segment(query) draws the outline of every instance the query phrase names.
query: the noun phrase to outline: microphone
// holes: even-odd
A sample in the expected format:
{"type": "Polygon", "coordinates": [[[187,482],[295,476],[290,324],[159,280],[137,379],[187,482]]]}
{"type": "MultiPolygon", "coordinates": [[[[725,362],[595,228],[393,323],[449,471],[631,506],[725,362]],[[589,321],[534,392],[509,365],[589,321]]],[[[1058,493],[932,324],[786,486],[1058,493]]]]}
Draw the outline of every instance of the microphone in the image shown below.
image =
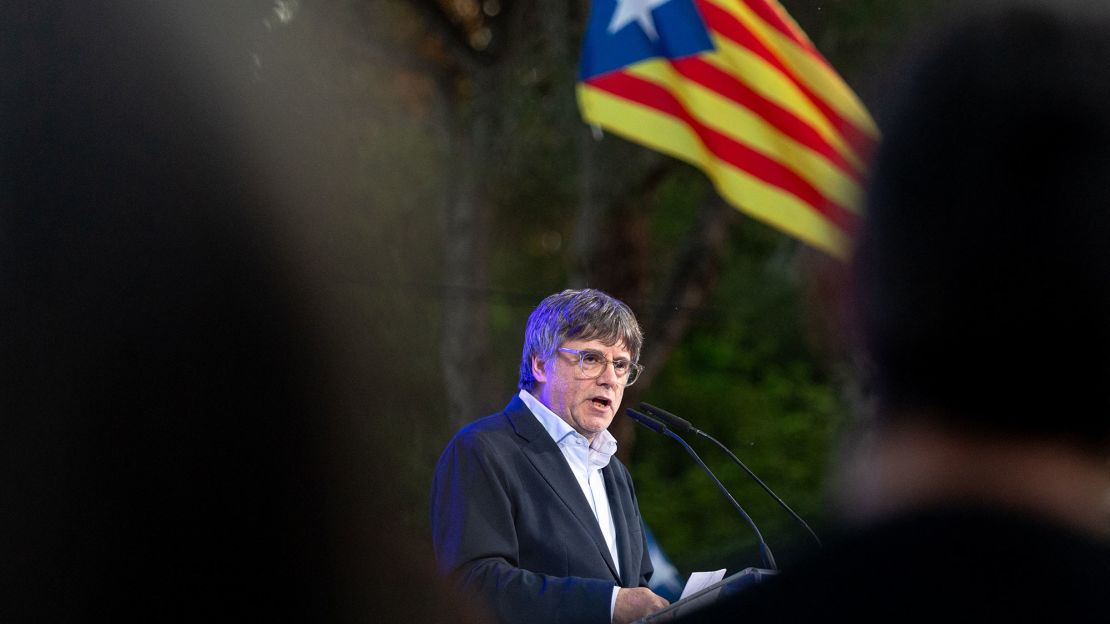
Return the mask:
{"type": "Polygon", "coordinates": [[[660,421],[629,408],[625,411],[633,420],[657,433],[664,434],[670,433],[665,425],[660,421]]]}
{"type": "Polygon", "coordinates": [[[681,433],[693,432],[704,435],[704,433],[693,427],[690,422],[662,409],[646,403],[641,403],[641,408],[648,414],[669,426],[671,428],[681,433]]]}
{"type": "Polygon", "coordinates": [[[685,440],[667,428],[667,426],[658,420],[630,408],[626,408],[626,413],[635,421],[654,431],[668,436],[680,443],[710,477],[732,505],[749,524],[757,537],[759,544],[759,551],[765,567],[772,570],[778,570],[774,557],[755,523],[707,466],[685,440]]]}
{"type": "Polygon", "coordinates": [[[660,408],[642,402],[640,408],[672,429],[683,433],[692,432],[707,438],[723,450],[737,464],[766,492],[802,526],[806,529],[819,546],[823,546],[819,538],[807,523],[776,494],[726,446],[708,434],[692,426],[690,422],[660,408]]]}

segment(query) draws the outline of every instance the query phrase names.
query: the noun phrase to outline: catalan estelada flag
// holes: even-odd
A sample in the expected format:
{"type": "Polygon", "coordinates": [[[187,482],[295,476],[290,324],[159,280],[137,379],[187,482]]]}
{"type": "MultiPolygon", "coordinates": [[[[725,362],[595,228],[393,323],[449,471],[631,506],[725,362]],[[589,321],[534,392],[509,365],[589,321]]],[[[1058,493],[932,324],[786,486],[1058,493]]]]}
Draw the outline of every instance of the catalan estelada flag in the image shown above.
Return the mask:
{"type": "Polygon", "coordinates": [[[594,0],[583,44],[578,91],[579,106],[586,122],[696,165],[709,176],[720,194],[735,207],[816,247],[842,258],[847,255],[858,212],[866,159],[879,134],[867,110],[776,0],[594,0]]]}

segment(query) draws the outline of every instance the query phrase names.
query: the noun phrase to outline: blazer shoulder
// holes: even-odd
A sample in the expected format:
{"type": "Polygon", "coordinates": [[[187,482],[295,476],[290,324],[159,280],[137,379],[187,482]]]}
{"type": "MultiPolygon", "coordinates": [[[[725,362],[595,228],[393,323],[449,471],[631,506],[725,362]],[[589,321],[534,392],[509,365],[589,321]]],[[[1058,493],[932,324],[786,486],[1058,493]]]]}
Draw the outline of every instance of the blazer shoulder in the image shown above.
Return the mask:
{"type": "Polygon", "coordinates": [[[451,444],[473,445],[486,438],[501,436],[507,431],[511,433],[512,430],[504,413],[501,412],[483,417],[471,422],[464,426],[453,436],[451,444]]]}
{"type": "Polygon", "coordinates": [[[448,449],[455,447],[468,450],[494,450],[507,447],[509,442],[518,437],[510,417],[515,403],[510,402],[509,406],[498,412],[478,419],[462,427],[449,442],[448,449]]]}

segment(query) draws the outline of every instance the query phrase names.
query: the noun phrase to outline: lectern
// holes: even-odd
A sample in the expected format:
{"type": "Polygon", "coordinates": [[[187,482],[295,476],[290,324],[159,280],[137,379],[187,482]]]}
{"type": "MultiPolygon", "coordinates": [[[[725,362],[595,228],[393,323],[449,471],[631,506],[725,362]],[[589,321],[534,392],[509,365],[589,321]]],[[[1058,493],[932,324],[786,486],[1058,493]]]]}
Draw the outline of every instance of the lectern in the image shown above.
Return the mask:
{"type": "Polygon", "coordinates": [[[736,593],[764,581],[779,572],[773,570],[749,567],[672,604],[661,610],[637,621],[637,624],[656,624],[672,621],[683,615],[707,606],[722,597],[736,593]]]}

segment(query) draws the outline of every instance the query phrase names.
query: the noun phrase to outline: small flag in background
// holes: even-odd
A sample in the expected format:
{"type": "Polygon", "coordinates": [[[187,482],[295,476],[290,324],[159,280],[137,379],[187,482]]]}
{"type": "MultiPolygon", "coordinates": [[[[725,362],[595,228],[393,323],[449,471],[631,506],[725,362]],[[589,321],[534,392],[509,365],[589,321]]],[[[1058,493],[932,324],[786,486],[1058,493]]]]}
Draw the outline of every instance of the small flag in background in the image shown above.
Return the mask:
{"type": "Polygon", "coordinates": [[[865,161],[879,134],[866,109],[776,0],[594,0],[583,46],[578,89],[579,106],[586,122],[696,165],[709,176],[720,194],[735,207],[835,256],[846,257],[858,212],[865,161]]]}

